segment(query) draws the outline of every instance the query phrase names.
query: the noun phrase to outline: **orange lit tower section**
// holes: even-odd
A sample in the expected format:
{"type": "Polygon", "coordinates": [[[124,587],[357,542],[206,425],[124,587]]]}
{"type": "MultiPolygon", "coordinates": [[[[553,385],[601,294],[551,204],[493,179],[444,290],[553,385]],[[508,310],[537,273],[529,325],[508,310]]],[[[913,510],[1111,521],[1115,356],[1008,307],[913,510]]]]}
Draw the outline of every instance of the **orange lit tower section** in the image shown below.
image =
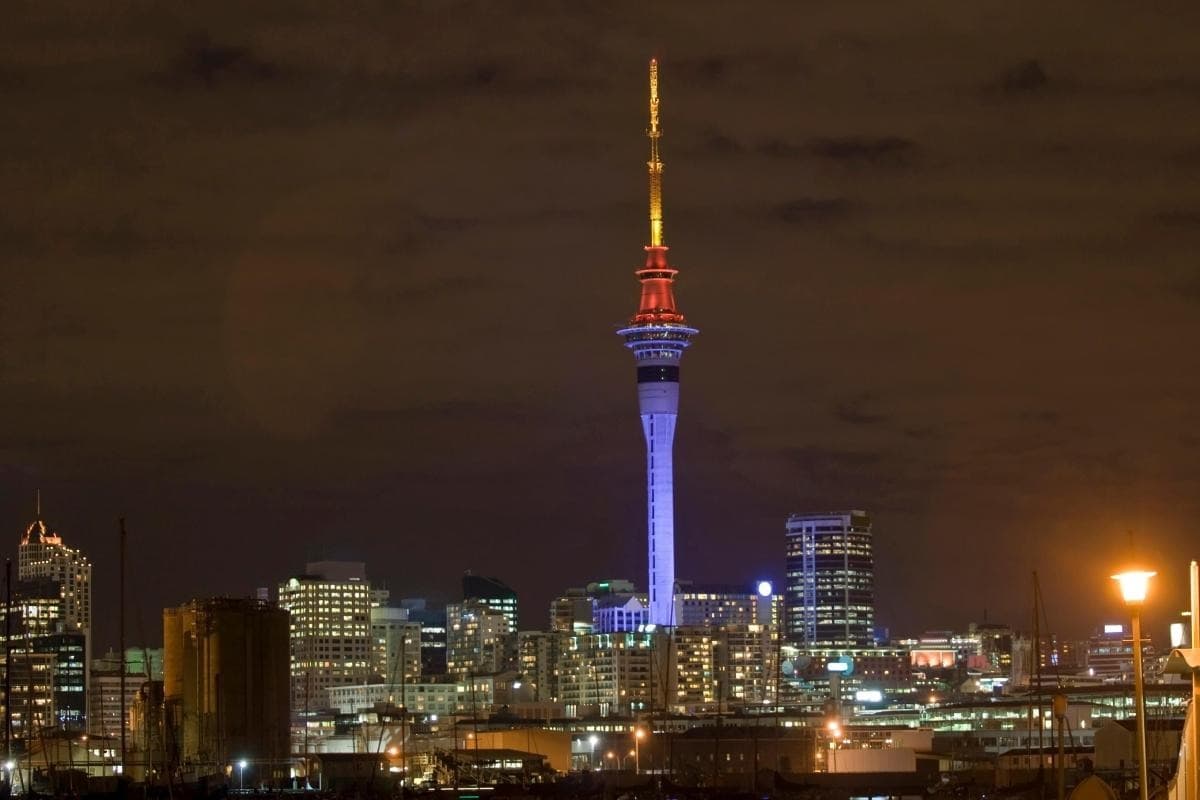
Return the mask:
{"type": "Polygon", "coordinates": [[[639,308],[627,327],[618,331],[636,359],[639,406],[647,448],[648,490],[648,557],[650,621],[654,625],[675,626],[677,617],[674,606],[675,571],[674,556],[673,445],[678,405],[680,359],[698,330],[687,325],[674,300],[673,283],[678,271],[669,266],[663,230],[662,181],[663,165],[659,150],[660,130],[657,61],[651,60],[649,68],[649,125],[650,157],[648,162],[650,235],[645,265],[635,272],[642,286],[639,308]]]}

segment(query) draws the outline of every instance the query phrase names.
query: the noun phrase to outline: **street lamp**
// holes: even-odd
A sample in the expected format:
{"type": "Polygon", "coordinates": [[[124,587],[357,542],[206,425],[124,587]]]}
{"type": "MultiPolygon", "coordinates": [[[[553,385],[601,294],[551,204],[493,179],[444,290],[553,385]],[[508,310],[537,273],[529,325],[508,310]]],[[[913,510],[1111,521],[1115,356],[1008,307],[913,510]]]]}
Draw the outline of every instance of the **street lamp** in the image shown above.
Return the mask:
{"type": "MultiPolygon", "coordinates": [[[[616,757],[614,751],[608,751],[606,754],[606,759],[610,760],[614,760],[616,757]]],[[[616,768],[611,765],[607,765],[607,768],[611,769],[616,768]]]]}
{"type": "Polygon", "coordinates": [[[595,751],[598,740],[598,735],[592,734],[589,738],[591,753],[589,763],[589,767],[594,769],[596,765],[595,762],[595,751]]]}
{"type": "Polygon", "coordinates": [[[1155,576],[1157,572],[1140,570],[1130,570],[1110,577],[1119,582],[1122,597],[1132,613],[1132,629],[1135,701],[1137,720],[1137,741],[1139,776],[1139,792],[1140,800],[1148,800],[1148,774],[1142,645],[1141,628],[1141,610],[1147,596],[1149,579],[1155,576]]]}
{"type": "Polygon", "coordinates": [[[248,763],[245,759],[241,759],[238,763],[239,771],[239,791],[244,791],[244,771],[248,763]]]}
{"type": "Polygon", "coordinates": [[[637,728],[635,731],[635,774],[640,774],[640,743],[646,734],[645,730],[641,728],[637,728]]]}

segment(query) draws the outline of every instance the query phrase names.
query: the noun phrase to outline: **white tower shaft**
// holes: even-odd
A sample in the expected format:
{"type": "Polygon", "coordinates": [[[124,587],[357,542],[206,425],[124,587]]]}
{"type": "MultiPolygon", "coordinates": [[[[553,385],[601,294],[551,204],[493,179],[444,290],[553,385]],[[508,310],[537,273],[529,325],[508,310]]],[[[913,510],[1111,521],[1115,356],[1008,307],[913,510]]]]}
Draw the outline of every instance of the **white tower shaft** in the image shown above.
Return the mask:
{"type": "Polygon", "coordinates": [[[648,520],[648,566],[650,623],[660,626],[674,626],[676,622],[674,603],[675,572],[674,553],[673,443],[677,417],[679,382],[639,383],[639,401],[647,454],[648,520]]]}

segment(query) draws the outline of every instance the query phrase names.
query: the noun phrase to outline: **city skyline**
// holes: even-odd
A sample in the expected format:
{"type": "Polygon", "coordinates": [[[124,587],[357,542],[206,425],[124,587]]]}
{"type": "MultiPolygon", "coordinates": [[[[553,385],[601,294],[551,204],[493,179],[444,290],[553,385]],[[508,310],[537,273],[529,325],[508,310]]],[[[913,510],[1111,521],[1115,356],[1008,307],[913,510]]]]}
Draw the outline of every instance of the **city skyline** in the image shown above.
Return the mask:
{"type": "Polygon", "coordinates": [[[867,16],[826,8],[778,21],[709,7],[655,9],[652,27],[631,11],[546,10],[536,23],[474,10],[451,29],[431,10],[374,21],[213,10],[148,21],[117,9],[100,43],[87,20],[28,16],[0,35],[9,55],[0,74],[16,99],[0,162],[15,188],[3,201],[9,269],[0,308],[3,451],[0,506],[15,548],[40,486],[47,523],[95,565],[94,606],[112,606],[116,581],[116,517],[129,519],[131,600],[151,631],[159,609],[214,594],[248,594],[322,558],[355,558],[403,594],[449,596],[464,569],[501,577],[540,610],[561,587],[644,572],[644,487],[625,356],[610,341],[628,303],[630,252],[642,227],[643,64],[658,52],[670,87],[672,257],[687,272],[687,310],[705,324],[704,346],[691,360],[677,476],[678,577],[706,581],[781,578],[785,519],[792,512],[865,507],[874,517],[878,622],[900,632],[988,617],[1017,625],[1028,616],[1030,571],[1039,568],[1054,629],[1081,633],[1121,610],[1106,577],[1128,557],[1129,530],[1160,577],[1151,611],[1157,630],[1182,607],[1197,499],[1197,376],[1185,368],[1197,330],[1198,152],[1188,26],[1160,9],[1134,19],[1080,5],[1061,22],[929,4],[867,16]]]}

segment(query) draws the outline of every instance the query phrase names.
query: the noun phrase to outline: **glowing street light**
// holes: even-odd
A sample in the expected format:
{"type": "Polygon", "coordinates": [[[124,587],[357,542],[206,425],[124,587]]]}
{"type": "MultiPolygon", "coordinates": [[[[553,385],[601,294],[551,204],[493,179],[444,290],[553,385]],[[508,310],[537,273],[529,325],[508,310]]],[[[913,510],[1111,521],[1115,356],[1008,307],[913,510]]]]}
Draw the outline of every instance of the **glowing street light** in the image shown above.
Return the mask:
{"type": "Polygon", "coordinates": [[[591,734],[588,740],[590,745],[591,751],[589,762],[589,767],[595,768],[595,750],[599,740],[597,735],[591,734]]]}
{"type": "Polygon", "coordinates": [[[239,772],[239,791],[244,791],[244,771],[248,763],[246,759],[242,759],[238,762],[239,772]]]}
{"type": "Polygon", "coordinates": [[[640,774],[640,742],[646,735],[645,729],[637,728],[634,735],[635,737],[635,774],[640,774]]]}
{"type": "Polygon", "coordinates": [[[1130,607],[1140,607],[1144,602],[1148,592],[1149,579],[1157,575],[1154,571],[1131,570],[1111,576],[1119,584],[1123,599],[1130,607]]]}
{"type": "Polygon", "coordinates": [[[1137,718],[1137,747],[1139,763],[1139,792],[1140,800],[1148,800],[1148,775],[1143,664],[1141,626],[1141,610],[1147,596],[1149,581],[1157,572],[1141,570],[1130,570],[1110,576],[1118,582],[1123,597],[1132,614],[1132,628],[1135,702],[1137,718]]]}

